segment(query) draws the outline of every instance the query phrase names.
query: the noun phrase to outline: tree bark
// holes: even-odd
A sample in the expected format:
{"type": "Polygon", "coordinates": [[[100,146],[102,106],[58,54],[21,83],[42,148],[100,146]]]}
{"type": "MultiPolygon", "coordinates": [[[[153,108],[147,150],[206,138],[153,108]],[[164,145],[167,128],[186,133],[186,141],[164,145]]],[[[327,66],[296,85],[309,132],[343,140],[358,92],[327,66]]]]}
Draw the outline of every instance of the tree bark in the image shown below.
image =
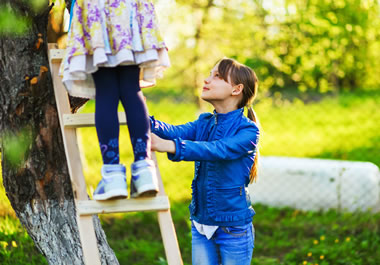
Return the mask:
{"type": "MultiPolygon", "coordinates": [[[[2,173],[4,186],[10,202],[17,216],[40,251],[47,259],[50,264],[83,264],[82,252],[76,220],[76,212],[56,108],[51,76],[48,69],[47,44],[47,28],[49,9],[47,0],[45,10],[35,11],[28,5],[28,1],[16,0],[0,0],[11,6],[12,10],[29,19],[30,23],[27,32],[19,36],[0,36],[0,128],[2,173]],[[25,145],[19,149],[15,148],[13,139],[25,145]]],[[[114,253],[107,243],[105,235],[101,227],[98,217],[93,217],[102,264],[119,264],[114,253]]],[[[82,100],[72,101],[73,109],[84,103],[82,100]]]]}

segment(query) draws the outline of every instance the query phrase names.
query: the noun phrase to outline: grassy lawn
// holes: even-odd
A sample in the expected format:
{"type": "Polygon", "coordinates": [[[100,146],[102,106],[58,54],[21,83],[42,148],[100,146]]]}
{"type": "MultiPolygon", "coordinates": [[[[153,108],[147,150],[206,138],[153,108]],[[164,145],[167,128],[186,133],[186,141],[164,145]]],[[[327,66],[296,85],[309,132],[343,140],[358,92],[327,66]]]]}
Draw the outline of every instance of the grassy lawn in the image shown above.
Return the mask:
{"type": "MultiPolygon", "coordinates": [[[[262,99],[255,107],[263,128],[261,139],[261,155],[289,156],[368,161],[380,166],[380,111],[380,93],[363,93],[361,94],[347,94],[336,97],[325,98],[319,101],[306,104],[298,100],[289,101],[278,96],[262,99]]],[[[367,213],[305,212],[289,209],[280,209],[259,205],[254,205],[257,214],[254,219],[256,238],[253,264],[380,264],[380,222],[380,216],[367,213]]],[[[165,264],[165,256],[155,213],[136,213],[132,214],[102,215],[101,219],[110,244],[115,251],[121,264],[165,264]]],[[[187,208],[191,195],[190,186],[193,173],[193,163],[189,162],[174,163],[167,160],[165,154],[157,154],[166,191],[171,199],[173,217],[181,250],[185,264],[191,264],[191,244],[189,214],[187,208]]],[[[7,200],[2,185],[0,191],[0,264],[47,264],[34,247],[33,243],[15,218],[7,200]]],[[[84,171],[88,185],[88,190],[91,195],[100,177],[101,157],[98,149],[95,128],[80,129],[80,147],[82,148],[84,171]]],[[[176,124],[197,119],[197,110],[194,104],[161,100],[157,103],[150,101],[147,93],[150,113],[158,119],[176,124]]],[[[131,150],[127,129],[124,125],[121,130],[121,162],[129,166],[132,161],[131,150]]],[[[93,102],[89,102],[81,112],[92,112],[94,108],[93,102]]]]}

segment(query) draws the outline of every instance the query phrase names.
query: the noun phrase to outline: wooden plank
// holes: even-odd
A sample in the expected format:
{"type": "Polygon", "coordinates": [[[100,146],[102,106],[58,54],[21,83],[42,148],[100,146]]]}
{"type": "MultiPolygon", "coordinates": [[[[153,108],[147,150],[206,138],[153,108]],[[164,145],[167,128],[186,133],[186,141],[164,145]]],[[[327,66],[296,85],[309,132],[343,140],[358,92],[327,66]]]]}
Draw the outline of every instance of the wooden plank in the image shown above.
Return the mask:
{"type": "Polygon", "coordinates": [[[155,197],[144,198],[130,199],[125,199],[113,200],[101,201],[89,200],[77,201],[77,211],[79,215],[89,215],[96,214],[115,213],[126,212],[149,211],[166,210],[170,208],[169,200],[167,196],[157,196],[155,197]]]}
{"type": "MultiPolygon", "coordinates": [[[[86,113],[82,114],[64,114],[63,117],[63,122],[65,127],[68,128],[76,128],[87,127],[91,127],[95,126],[95,118],[94,113],[86,113]]],[[[125,125],[126,123],[126,117],[124,112],[120,112],[118,113],[119,123],[125,125]]]]}
{"type": "MultiPolygon", "coordinates": [[[[165,250],[166,257],[169,265],[183,265],[183,263],[177,238],[177,237],[171,214],[170,209],[166,210],[160,211],[157,212],[159,224],[165,250]]],[[[155,152],[152,152],[152,158],[155,163],[156,168],[159,187],[159,191],[158,196],[162,196],[166,194],[164,188],[160,172],[158,166],[157,160],[155,152]]]]}
{"type": "Polygon", "coordinates": [[[52,63],[60,63],[62,60],[64,56],[64,51],[65,51],[64,49],[60,49],[52,48],[53,49],[49,49],[49,58],[52,63]]]}

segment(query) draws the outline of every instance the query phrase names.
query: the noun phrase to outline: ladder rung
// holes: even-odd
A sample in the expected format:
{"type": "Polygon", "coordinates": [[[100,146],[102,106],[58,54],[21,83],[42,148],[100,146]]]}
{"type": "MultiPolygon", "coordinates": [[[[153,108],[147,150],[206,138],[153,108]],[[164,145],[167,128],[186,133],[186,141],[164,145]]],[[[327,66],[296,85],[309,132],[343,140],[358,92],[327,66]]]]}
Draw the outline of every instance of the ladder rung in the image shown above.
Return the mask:
{"type": "MultiPolygon", "coordinates": [[[[63,117],[64,126],[66,127],[75,128],[86,127],[90,127],[95,126],[95,118],[94,113],[86,113],[84,114],[64,114],[63,117]]],[[[124,112],[120,112],[118,113],[119,123],[122,124],[126,124],[126,119],[125,114],[124,112]]]]}
{"type": "Polygon", "coordinates": [[[132,212],[143,211],[151,211],[166,210],[170,209],[170,205],[169,200],[167,196],[157,196],[149,198],[127,199],[111,200],[105,201],[85,200],[77,201],[77,211],[79,215],[88,215],[110,213],[132,212]]]}
{"type": "Polygon", "coordinates": [[[49,57],[51,61],[51,62],[55,63],[53,62],[59,62],[63,59],[64,53],[64,49],[50,49],[49,52],[49,57]]]}

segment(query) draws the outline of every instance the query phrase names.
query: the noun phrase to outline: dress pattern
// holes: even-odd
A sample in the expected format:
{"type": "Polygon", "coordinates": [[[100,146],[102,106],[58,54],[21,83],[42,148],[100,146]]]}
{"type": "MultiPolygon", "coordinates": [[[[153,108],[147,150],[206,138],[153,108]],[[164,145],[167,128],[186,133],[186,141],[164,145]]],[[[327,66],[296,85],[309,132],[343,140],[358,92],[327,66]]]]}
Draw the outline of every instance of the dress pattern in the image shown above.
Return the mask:
{"type": "Polygon", "coordinates": [[[63,77],[63,81],[69,93],[73,96],[89,98],[94,98],[95,91],[91,73],[95,72],[99,67],[114,67],[118,65],[127,65],[136,64],[140,66],[140,87],[154,86],[156,77],[161,77],[163,69],[170,66],[167,49],[159,31],[155,8],[152,0],[77,0],[73,6],[71,26],[68,35],[68,41],[64,59],[62,63],[60,72],[63,77]]]}

